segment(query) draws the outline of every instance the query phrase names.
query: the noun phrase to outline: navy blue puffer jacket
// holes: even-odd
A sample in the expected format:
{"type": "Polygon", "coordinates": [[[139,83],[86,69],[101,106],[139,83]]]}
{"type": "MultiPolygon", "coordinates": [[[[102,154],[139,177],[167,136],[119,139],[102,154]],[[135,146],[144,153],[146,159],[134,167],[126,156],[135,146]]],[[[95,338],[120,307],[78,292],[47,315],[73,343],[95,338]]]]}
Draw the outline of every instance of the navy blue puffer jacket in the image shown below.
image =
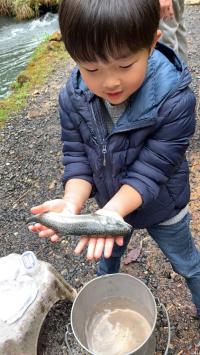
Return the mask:
{"type": "Polygon", "coordinates": [[[79,178],[89,181],[93,186],[93,193],[100,207],[104,206],[123,184],[129,184],[141,194],[143,202],[141,207],[126,217],[126,221],[132,224],[134,228],[143,228],[152,226],[175,216],[188,203],[190,194],[188,164],[185,157],[185,153],[195,129],[195,97],[189,87],[191,78],[186,65],[176,56],[172,50],[159,43],[149,59],[147,73],[143,85],[129,99],[127,108],[118,121],[110,135],[106,133],[101,101],[98,97],[91,93],[84,83],[77,67],[73,70],[66,86],[60,92],[60,114],[62,130],[64,174],[63,183],[72,178],[79,178]]]}

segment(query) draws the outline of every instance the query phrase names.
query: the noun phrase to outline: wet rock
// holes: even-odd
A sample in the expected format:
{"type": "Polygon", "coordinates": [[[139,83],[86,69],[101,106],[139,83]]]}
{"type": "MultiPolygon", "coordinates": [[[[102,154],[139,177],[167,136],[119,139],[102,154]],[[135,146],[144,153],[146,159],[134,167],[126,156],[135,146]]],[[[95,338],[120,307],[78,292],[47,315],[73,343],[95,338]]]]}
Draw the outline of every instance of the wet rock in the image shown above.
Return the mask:
{"type": "Polygon", "coordinates": [[[19,75],[18,75],[17,79],[17,83],[21,86],[23,86],[23,84],[29,81],[30,81],[30,79],[27,75],[21,74],[19,75]]]}

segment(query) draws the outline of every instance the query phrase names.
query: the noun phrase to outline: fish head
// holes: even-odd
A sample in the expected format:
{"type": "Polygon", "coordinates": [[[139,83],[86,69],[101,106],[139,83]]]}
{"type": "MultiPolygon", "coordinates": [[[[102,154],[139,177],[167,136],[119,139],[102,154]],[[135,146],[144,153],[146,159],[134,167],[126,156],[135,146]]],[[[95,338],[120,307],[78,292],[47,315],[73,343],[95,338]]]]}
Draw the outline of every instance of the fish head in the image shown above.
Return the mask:
{"type": "Polygon", "coordinates": [[[106,222],[106,223],[108,227],[109,225],[112,230],[113,226],[117,229],[125,231],[127,231],[127,235],[129,232],[130,234],[132,230],[132,226],[125,222],[123,219],[119,218],[116,217],[116,218],[112,216],[113,217],[109,217],[106,222]]]}

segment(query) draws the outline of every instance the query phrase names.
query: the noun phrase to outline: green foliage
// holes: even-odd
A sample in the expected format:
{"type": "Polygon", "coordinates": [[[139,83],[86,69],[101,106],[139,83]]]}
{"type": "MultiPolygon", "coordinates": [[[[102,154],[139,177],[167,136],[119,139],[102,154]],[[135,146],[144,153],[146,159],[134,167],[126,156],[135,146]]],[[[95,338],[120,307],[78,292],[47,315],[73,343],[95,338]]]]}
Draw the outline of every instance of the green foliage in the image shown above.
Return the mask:
{"type": "Polygon", "coordinates": [[[39,15],[41,5],[42,6],[58,6],[60,0],[0,0],[0,15],[3,15],[14,16],[19,20],[23,20],[32,18],[40,16],[39,15]]]}
{"type": "Polygon", "coordinates": [[[0,15],[12,16],[14,13],[14,4],[13,0],[0,0],[0,15]]]}
{"type": "Polygon", "coordinates": [[[21,20],[30,19],[34,17],[35,17],[35,13],[31,6],[31,0],[14,0],[14,5],[15,15],[18,20],[21,20]]]}
{"type": "Polygon", "coordinates": [[[0,100],[0,125],[8,118],[14,113],[18,112],[25,106],[27,98],[44,83],[49,74],[54,70],[58,63],[63,62],[63,60],[67,60],[67,54],[65,50],[62,42],[49,42],[48,37],[50,36],[46,36],[44,42],[37,47],[32,56],[27,66],[27,68],[20,73],[15,83],[12,84],[12,92],[8,98],[0,100]],[[52,51],[52,45],[56,49],[52,51]]]}
{"type": "Polygon", "coordinates": [[[39,13],[39,9],[41,5],[39,0],[36,0],[31,2],[32,8],[33,8],[36,15],[37,17],[39,13]]]}
{"type": "Polygon", "coordinates": [[[47,43],[49,40],[50,35],[46,34],[47,35],[44,35],[42,42],[42,44],[37,47],[31,55],[30,60],[31,62],[37,60],[37,59],[40,55],[44,54],[44,45],[47,44],[47,43]]]}

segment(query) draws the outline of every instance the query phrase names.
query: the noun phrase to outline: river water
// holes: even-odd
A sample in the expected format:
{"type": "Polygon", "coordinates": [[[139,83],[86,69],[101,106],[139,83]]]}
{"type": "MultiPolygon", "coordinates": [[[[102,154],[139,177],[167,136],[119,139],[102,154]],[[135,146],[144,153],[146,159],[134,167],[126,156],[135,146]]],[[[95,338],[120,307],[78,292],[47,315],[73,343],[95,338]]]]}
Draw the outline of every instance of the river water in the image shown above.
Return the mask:
{"type": "Polygon", "coordinates": [[[27,62],[34,50],[38,45],[45,37],[45,36],[54,32],[58,30],[58,16],[55,14],[47,13],[46,15],[38,19],[20,22],[17,22],[15,19],[7,17],[0,17],[0,99],[7,97],[9,95],[11,83],[15,80],[20,71],[25,68],[27,62]]]}

